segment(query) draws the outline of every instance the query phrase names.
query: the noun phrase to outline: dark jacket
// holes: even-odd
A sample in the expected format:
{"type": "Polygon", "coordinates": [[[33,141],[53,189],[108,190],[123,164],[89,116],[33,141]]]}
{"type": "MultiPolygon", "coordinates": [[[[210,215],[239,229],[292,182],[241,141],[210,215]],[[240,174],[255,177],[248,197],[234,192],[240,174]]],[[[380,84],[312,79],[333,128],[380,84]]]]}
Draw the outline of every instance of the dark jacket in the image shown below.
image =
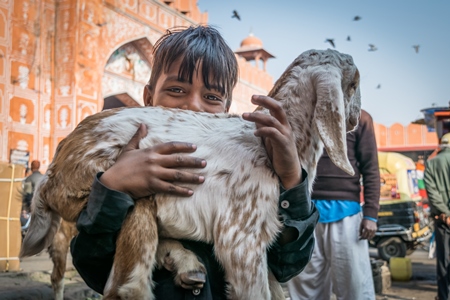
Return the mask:
{"type": "Polygon", "coordinates": [[[377,220],[378,216],[380,193],[380,177],[378,159],[378,154],[372,118],[366,111],[362,110],[358,126],[354,131],[347,134],[347,151],[349,160],[355,172],[354,176],[349,175],[334,165],[330,158],[325,150],[318,163],[316,179],[313,186],[312,199],[323,200],[347,200],[360,202],[360,197],[361,187],[360,178],[362,177],[364,200],[363,215],[377,220]]]}
{"type": "Polygon", "coordinates": [[[443,213],[448,216],[450,216],[450,148],[443,148],[434,158],[427,161],[424,176],[425,186],[430,204],[431,212],[433,216],[443,213]]]}
{"type": "Polygon", "coordinates": [[[39,183],[42,179],[44,175],[39,171],[32,171],[34,172],[25,179],[25,184],[29,184],[30,186],[28,187],[32,190],[28,191],[32,194],[34,193],[35,189],[39,183]]]}
{"type": "MultiPolygon", "coordinates": [[[[133,200],[126,194],[108,189],[99,182],[98,177],[93,184],[87,207],[81,213],[77,222],[79,233],[71,242],[71,252],[74,265],[87,284],[97,292],[102,293],[113,264],[116,239],[125,218],[134,205],[133,200]]],[[[313,233],[319,215],[308,194],[308,184],[307,173],[303,171],[304,182],[287,191],[281,190],[280,200],[287,200],[291,204],[285,209],[279,205],[279,212],[285,226],[296,228],[299,233],[297,240],[286,245],[282,246],[276,242],[270,247],[268,254],[268,264],[275,276],[280,282],[284,282],[299,274],[310,260],[314,245],[313,233]]],[[[183,246],[194,252],[207,269],[207,282],[199,295],[195,295],[189,290],[185,290],[174,285],[172,274],[165,269],[155,270],[152,278],[156,283],[154,292],[157,299],[225,299],[225,289],[224,274],[221,267],[214,257],[212,245],[199,242],[181,240],[183,246]]]]}

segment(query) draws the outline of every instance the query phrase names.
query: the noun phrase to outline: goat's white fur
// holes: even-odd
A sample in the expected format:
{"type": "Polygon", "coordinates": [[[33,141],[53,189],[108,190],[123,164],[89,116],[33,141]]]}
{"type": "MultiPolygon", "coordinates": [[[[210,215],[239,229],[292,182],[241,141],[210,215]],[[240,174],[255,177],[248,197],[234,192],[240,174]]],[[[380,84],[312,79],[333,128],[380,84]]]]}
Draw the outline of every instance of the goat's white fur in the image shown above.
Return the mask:
{"type": "MultiPolygon", "coordinates": [[[[254,136],[255,124],[244,121],[240,116],[225,114],[212,114],[155,107],[147,107],[106,111],[87,118],[60,144],[54,159],[34,197],[32,223],[23,244],[21,256],[36,254],[50,243],[59,223],[59,214],[67,221],[73,221],[87,200],[93,175],[110,167],[142,122],[148,127],[148,135],[140,141],[140,148],[171,141],[185,141],[198,145],[194,156],[203,158],[208,162],[206,168],[192,171],[205,176],[205,183],[191,186],[195,193],[189,199],[161,194],[156,195],[159,236],[170,238],[184,238],[214,243],[214,250],[217,258],[224,268],[229,286],[229,297],[235,299],[270,299],[266,250],[275,239],[282,225],[278,217],[279,180],[272,169],[271,164],[260,138],[254,136]]],[[[320,51],[310,50],[300,55],[286,70],[268,95],[278,100],[285,110],[296,140],[302,167],[309,173],[309,190],[311,190],[317,162],[322,152],[324,144],[333,162],[348,173],[354,172],[347,158],[345,134],[356,126],[360,111],[359,73],[350,56],[331,50],[320,51]]],[[[150,248],[144,247],[139,255],[129,278],[119,284],[112,271],[105,291],[108,296],[112,289],[122,298],[132,295],[150,299],[151,268],[155,264],[153,242],[144,238],[142,242],[153,243],[150,248]],[[150,269],[142,266],[145,261],[150,262],[150,269]]],[[[131,218],[151,218],[143,214],[144,205],[137,203],[131,218]]],[[[116,255],[114,269],[121,258],[116,255]]],[[[260,113],[269,113],[262,108],[260,113]]]]}

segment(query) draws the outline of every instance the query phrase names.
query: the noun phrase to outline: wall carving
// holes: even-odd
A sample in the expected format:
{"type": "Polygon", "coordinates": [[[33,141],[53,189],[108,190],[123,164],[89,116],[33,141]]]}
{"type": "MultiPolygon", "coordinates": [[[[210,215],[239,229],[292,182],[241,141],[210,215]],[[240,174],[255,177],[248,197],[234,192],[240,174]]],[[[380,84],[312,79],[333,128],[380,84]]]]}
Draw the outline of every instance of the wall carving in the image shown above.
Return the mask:
{"type": "Polygon", "coordinates": [[[47,130],[45,131],[50,131],[52,125],[51,114],[51,104],[48,104],[44,106],[43,120],[42,125],[42,129],[47,130]]]}
{"type": "Polygon", "coordinates": [[[24,98],[15,97],[10,100],[10,112],[9,116],[12,121],[22,124],[27,124],[34,125],[35,123],[34,109],[34,105],[32,101],[24,98]]]}
{"type": "Polygon", "coordinates": [[[10,149],[16,149],[24,151],[32,151],[34,144],[34,136],[31,134],[27,134],[19,132],[9,131],[9,135],[8,139],[10,144],[10,149]]]}
{"type": "Polygon", "coordinates": [[[7,15],[7,11],[4,10],[0,8],[0,41],[2,42],[6,42],[7,34],[7,30],[8,26],[7,19],[5,15],[5,12],[7,15]]]}
{"type": "Polygon", "coordinates": [[[144,18],[151,22],[156,23],[157,19],[157,6],[153,4],[150,2],[145,1],[141,1],[139,10],[144,18]]]}
{"type": "Polygon", "coordinates": [[[0,49],[0,81],[3,81],[5,79],[6,73],[5,53],[0,49]]]}
{"type": "Polygon", "coordinates": [[[80,122],[87,117],[97,112],[96,107],[97,107],[96,104],[88,101],[79,100],[79,104],[77,105],[77,109],[78,123],[80,122]]]}
{"type": "Polygon", "coordinates": [[[41,167],[44,169],[46,169],[50,163],[50,138],[43,137],[42,148],[42,154],[39,158],[39,159],[41,162],[41,167]]]}
{"type": "Polygon", "coordinates": [[[139,82],[135,82],[125,78],[112,74],[105,72],[102,78],[102,92],[103,98],[109,97],[109,96],[118,94],[127,93],[138,103],[143,106],[144,104],[142,95],[145,84],[139,82]]]}
{"type": "Polygon", "coordinates": [[[60,105],[57,112],[57,125],[58,129],[66,130],[67,129],[72,129],[71,126],[71,110],[69,106],[70,105],[60,105]]]}
{"type": "Polygon", "coordinates": [[[19,66],[18,69],[18,76],[17,80],[19,84],[19,85],[22,89],[26,89],[28,87],[30,70],[29,69],[28,67],[24,66],[19,66]]]}

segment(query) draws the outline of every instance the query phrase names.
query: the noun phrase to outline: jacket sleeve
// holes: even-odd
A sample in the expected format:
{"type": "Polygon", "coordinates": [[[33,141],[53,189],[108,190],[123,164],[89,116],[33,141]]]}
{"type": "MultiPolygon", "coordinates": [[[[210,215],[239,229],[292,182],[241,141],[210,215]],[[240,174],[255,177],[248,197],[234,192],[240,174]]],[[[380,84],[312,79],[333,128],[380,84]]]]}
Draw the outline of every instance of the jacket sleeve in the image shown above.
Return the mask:
{"type": "Polygon", "coordinates": [[[304,178],[303,182],[291,189],[286,191],[282,188],[279,200],[279,213],[285,227],[291,227],[297,229],[298,235],[296,240],[288,244],[282,245],[276,241],[270,247],[268,253],[268,265],[274,275],[279,282],[285,282],[297,275],[302,271],[310,260],[314,247],[314,230],[319,218],[319,213],[311,201],[310,194],[308,190],[308,180],[307,173],[303,170],[302,178],[304,178]]]}
{"type": "Polygon", "coordinates": [[[427,193],[429,201],[431,205],[432,214],[439,215],[443,213],[448,216],[450,216],[450,210],[447,205],[447,201],[443,198],[442,194],[437,184],[437,179],[435,175],[434,167],[432,161],[428,161],[425,168],[424,177],[425,186],[427,193]]]}
{"type": "Polygon", "coordinates": [[[371,218],[378,219],[379,204],[380,196],[380,174],[379,169],[378,154],[372,117],[366,112],[362,111],[359,125],[357,131],[357,140],[355,152],[358,163],[358,168],[362,176],[363,184],[364,202],[363,215],[371,218]]]}
{"type": "Polygon", "coordinates": [[[111,190],[102,185],[98,179],[102,173],[98,173],[93,183],[87,206],[82,211],[77,221],[78,235],[72,239],[70,247],[74,265],[80,275],[89,287],[102,294],[111,270],[115,253],[117,236],[128,213],[134,207],[134,201],[127,194],[111,190]]]}

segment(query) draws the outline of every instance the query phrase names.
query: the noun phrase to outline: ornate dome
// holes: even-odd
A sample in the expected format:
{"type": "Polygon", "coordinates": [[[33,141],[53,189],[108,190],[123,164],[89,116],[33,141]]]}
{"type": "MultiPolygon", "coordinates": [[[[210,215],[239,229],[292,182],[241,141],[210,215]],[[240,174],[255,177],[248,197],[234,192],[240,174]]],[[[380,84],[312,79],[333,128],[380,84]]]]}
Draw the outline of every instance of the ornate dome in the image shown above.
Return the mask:
{"type": "Polygon", "coordinates": [[[250,33],[248,37],[247,37],[243,40],[242,41],[240,45],[242,47],[263,48],[263,44],[261,40],[253,35],[253,33],[250,33]]]}

